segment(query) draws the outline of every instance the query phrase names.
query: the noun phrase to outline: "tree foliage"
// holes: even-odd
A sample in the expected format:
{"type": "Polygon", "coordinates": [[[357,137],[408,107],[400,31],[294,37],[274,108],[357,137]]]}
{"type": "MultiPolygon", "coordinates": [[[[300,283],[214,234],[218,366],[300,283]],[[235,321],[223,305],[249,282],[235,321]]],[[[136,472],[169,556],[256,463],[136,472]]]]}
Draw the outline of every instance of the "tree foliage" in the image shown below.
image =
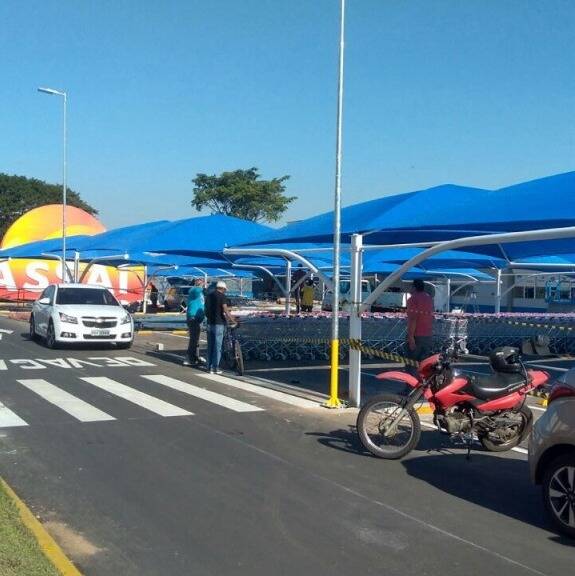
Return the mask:
{"type": "MultiPolygon", "coordinates": [[[[62,203],[62,186],[50,184],[40,180],[0,173],[0,237],[1,239],[12,223],[25,213],[34,208],[45,205],[62,203]]],[[[79,194],[67,188],[67,204],[80,208],[93,215],[97,214],[97,210],[82,200],[79,194]]]]}
{"type": "Polygon", "coordinates": [[[207,207],[213,213],[228,215],[252,221],[277,221],[296,197],[288,197],[284,195],[285,188],[284,182],[289,179],[288,175],[270,180],[260,180],[257,167],[246,170],[237,170],[230,172],[224,172],[218,176],[199,173],[193,181],[194,187],[194,197],[191,203],[193,207],[200,211],[207,207]]]}

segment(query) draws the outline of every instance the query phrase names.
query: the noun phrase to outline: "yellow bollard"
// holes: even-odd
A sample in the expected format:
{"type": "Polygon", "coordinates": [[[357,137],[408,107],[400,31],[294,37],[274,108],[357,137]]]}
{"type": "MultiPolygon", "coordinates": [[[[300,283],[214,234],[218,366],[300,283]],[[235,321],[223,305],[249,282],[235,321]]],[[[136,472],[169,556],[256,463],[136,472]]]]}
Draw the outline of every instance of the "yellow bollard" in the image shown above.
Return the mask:
{"type": "Polygon", "coordinates": [[[331,363],[330,386],[330,397],[325,404],[326,407],[331,408],[342,408],[344,407],[343,403],[339,400],[338,395],[339,364],[339,340],[331,340],[331,363]]]}

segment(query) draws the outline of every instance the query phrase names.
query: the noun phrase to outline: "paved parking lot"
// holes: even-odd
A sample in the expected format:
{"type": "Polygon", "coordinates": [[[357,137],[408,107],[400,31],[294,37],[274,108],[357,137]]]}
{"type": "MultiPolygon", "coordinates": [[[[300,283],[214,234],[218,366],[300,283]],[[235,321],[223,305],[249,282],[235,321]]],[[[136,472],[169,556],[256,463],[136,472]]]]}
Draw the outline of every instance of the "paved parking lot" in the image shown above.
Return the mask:
{"type": "MultiPolygon", "coordinates": [[[[364,453],[354,434],[355,410],[331,411],[318,407],[314,394],[283,395],[278,387],[258,387],[252,376],[275,378],[280,371],[249,372],[247,380],[214,376],[180,366],[176,344],[164,348],[173,356],[144,353],[150,348],[144,337],[131,351],[71,349],[50,351],[24,337],[26,325],[1,319],[0,328],[14,331],[0,341],[0,468],[4,476],[60,540],[86,575],[174,575],[279,574],[348,575],[352,573],[452,575],[486,573],[563,575],[572,571],[574,546],[548,529],[538,490],[529,483],[525,453],[517,452],[495,455],[477,451],[468,462],[464,450],[431,431],[424,431],[419,448],[401,462],[383,462],[364,453]]],[[[316,367],[307,371],[323,379],[324,368],[316,367]]],[[[380,367],[366,367],[366,378],[380,367]]]]}

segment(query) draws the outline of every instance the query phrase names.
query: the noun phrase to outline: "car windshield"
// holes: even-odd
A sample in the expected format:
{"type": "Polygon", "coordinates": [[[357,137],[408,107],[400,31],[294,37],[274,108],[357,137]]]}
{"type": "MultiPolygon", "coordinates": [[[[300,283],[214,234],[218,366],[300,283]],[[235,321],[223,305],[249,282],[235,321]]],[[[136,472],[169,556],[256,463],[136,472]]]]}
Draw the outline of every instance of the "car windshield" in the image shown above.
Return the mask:
{"type": "Polygon", "coordinates": [[[88,288],[77,288],[59,288],[57,295],[56,303],[62,305],[87,305],[110,306],[119,306],[118,302],[110,292],[106,289],[88,288]]]}

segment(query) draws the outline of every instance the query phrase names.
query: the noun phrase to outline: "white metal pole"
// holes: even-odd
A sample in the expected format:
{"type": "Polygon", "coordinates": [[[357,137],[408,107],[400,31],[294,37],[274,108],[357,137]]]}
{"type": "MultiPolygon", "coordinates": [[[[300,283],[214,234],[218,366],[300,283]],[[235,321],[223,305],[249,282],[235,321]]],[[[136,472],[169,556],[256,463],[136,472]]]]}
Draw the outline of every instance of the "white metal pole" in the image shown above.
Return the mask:
{"type": "Polygon", "coordinates": [[[446,293],[447,291],[446,298],[446,310],[444,310],[448,313],[450,312],[451,304],[450,306],[451,294],[451,279],[449,276],[446,280],[446,293]]]}
{"type": "Polygon", "coordinates": [[[144,267],[144,273],[143,294],[143,298],[142,311],[144,314],[147,313],[147,296],[148,274],[148,268],[146,264],[144,267]]]}
{"type": "Polygon", "coordinates": [[[61,96],[63,99],[63,173],[62,177],[63,181],[62,188],[63,188],[62,211],[62,282],[67,284],[68,271],[66,263],[66,216],[67,194],[67,92],[56,90],[52,88],[39,87],[38,91],[45,94],[61,96]]]}
{"type": "Polygon", "coordinates": [[[333,240],[333,293],[331,339],[331,364],[330,397],[327,403],[329,407],[341,407],[338,396],[339,356],[339,327],[340,265],[341,205],[341,179],[342,145],[343,105],[344,81],[344,51],[345,29],[345,0],[340,1],[340,38],[339,61],[336,139],[336,157],[335,184],[333,240]]]}
{"type": "Polygon", "coordinates": [[[80,254],[76,249],[74,259],[74,282],[77,283],[79,279],[80,267],[80,254]]]}
{"type": "MultiPolygon", "coordinates": [[[[350,292],[352,301],[351,306],[349,322],[349,338],[354,339],[361,340],[362,336],[361,306],[362,290],[362,253],[363,247],[362,242],[363,238],[362,235],[354,234],[351,240],[351,279],[350,292]]],[[[361,400],[361,351],[349,348],[349,397],[350,405],[354,407],[359,407],[361,400]]]]}
{"type": "Polygon", "coordinates": [[[286,269],[285,292],[285,312],[286,316],[290,317],[291,305],[291,291],[292,273],[291,260],[286,260],[286,269]]]}
{"type": "Polygon", "coordinates": [[[501,269],[498,268],[496,274],[496,284],[495,305],[494,310],[497,315],[501,312],[501,301],[502,297],[501,282],[502,282],[501,277],[501,269]]]}
{"type": "MultiPolygon", "coordinates": [[[[66,217],[67,195],[67,94],[65,91],[63,94],[63,200],[62,223],[62,239],[63,265],[67,270],[66,257],[66,217]]],[[[63,270],[63,282],[67,283],[67,273],[63,270]]]]}

